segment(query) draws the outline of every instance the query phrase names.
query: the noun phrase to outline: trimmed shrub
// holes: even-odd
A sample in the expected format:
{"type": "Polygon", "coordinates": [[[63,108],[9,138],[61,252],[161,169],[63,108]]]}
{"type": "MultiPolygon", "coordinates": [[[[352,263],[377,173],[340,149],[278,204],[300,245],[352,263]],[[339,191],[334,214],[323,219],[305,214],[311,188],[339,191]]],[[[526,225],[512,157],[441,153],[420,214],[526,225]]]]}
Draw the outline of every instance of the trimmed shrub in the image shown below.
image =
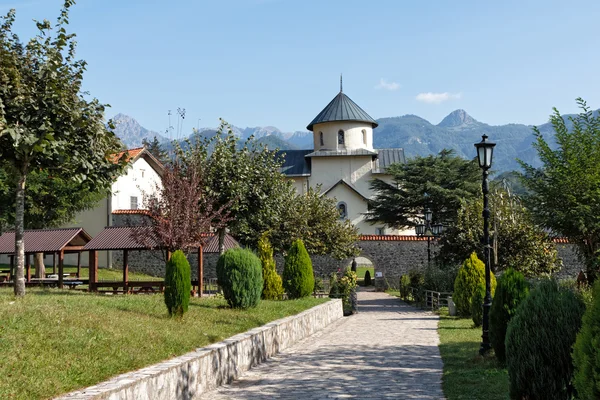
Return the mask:
{"type": "Polygon", "coordinates": [[[314,287],[314,275],[311,260],[302,240],[295,240],[285,258],[283,277],[283,281],[284,287],[290,299],[306,297],[312,294],[314,287]]]}
{"type": "Polygon", "coordinates": [[[444,266],[432,264],[426,268],[424,274],[424,281],[423,285],[425,289],[441,292],[452,292],[457,274],[458,270],[458,266],[444,266]]]}
{"type": "Polygon", "coordinates": [[[357,274],[348,267],[344,271],[343,273],[333,273],[330,278],[331,287],[329,297],[334,298],[341,298],[343,305],[344,315],[351,315],[355,310],[356,304],[353,304],[353,296],[356,300],[355,294],[354,296],[357,285],[357,274]]]}
{"type": "Polygon", "coordinates": [[[260,259],[251,251],[247,249],[237,248],[233,248],[228,250],[218,258],[216,271],[219,285],[221,286],[224,296],[231,308],[249,308],[254,307],[259,303],[263,289],[262,267],[260,259]]]}
{"type": "Polygon", "coordinates": [[[176,250],[166,264],[164,300],[170,316],[175,316],[182,317],[185,312],[187,312],[191,293],[191,272],[189,263],[185,255],[181,250],[176,250]]]}
{"type": "Polygon", "coordinates": [[[596,399],[600,398],[600,298],[600,281],[597,280],[594,286],[593,293],[593,300],[588,306],[583,318],[582,326],[577,336],[573,351],[573,361],[575,369],[574,378],[574,385],[577,391],[578,398],[583,399],[596,399]]]}
{"type": "Polygon", "coordinates": [[[400,289],[399,287],[400,292],[400,296],[403,300],[407,301],[410,293],[410,288],[409,290],[410,284],[410,279],[409,275],[405,275],[407,274],[401,276],[400,281],[400,289]]]}
{"type": "Polygon", "coordinates": [[[261,262],[262,266],[263,282],[262,299],[271,300],[278,300],[282,298],[283,293],[282,278],[277,274],[275,261],[273,255],[273,249],[268,238],[268,233],[264,233],[258,241],[258,256],[261,262]]]}
{"type": "Polygon", "coordinates": [[[585,308],[583,301],[571,290],[560,288],[556,280],[548,279],[538,284],[522,302],[508,325],[505,342],[506,350],[506,361],[509,377],[511,399],[564,399],[571,398],[575,392],[572,383],[574,369],[571,358],[571,350],[577,335],[585,308]]]}
{"type": "Polygon", "coordinates": [[[474,323],[474,327],[481,327],[483,320],[483,305],[485,294],[485,285],[481,285],[474,295],[472,299],[471,306],[471,317],[474,323]]]}
{"type": "Polygon", "coordinates": [[[370,272],[371,271],[367,270],[364,277],[364,286],[368,286],[372,285],[372,281],[370,272]]]}
{"type": "MultiPolygon", "coordinates": [[[[472,300],[474,296],[479,289],[481,285],[485,285],[485,264],[479,259],[474,251],[469,258],[465,260],[461,267],[459,268],[457,276],[454,283],[454,292],[452,297],[457,309],[457,314],[464,316],[470,316],[472,300]]],[[[496,284],[495,276],[491,273],[490,279],[492,296],[494,295],[496,284]]]]}
{"type": "Polygon", "coordinates": [[[490,311],[490,326],[489,331],[490,341],[496,356],[499,361],[504,364],[506,361],[505,340],[507,327],[509,322],[515,313],[519,305],[529,294],[529,286],[522,273],[509,267],[498,280],[498,283],[490,311]]]}

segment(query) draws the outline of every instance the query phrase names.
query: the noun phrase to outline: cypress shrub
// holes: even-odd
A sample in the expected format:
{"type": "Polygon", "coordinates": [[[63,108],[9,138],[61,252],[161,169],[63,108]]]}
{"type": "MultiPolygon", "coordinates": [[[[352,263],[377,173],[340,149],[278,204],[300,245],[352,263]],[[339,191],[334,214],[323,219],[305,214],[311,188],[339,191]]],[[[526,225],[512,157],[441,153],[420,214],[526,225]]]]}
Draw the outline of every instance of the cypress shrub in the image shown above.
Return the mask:
{"type": "Polygon", "coordinates": [[[295,240],[285,258],[283,277],[284,288],[288,294],[288,298],[293,299],[305,297],[309,296],[312,292],[314,287],[314,275],[311,260],[302,240],[295,240]]]}
{"type": "Polygon", "coordinates": [[[264,233],[258,241],[258,256],[261,262],[262,266],[263,282],[262,299],[271,300],[280,300],[283,294],[282,278],[277,274],[275,261],[273,257],[273,249],[268,238],[268,233],[264,233]]]}
{"type": "Polygon", "coordinates": [[[262,267],[260,259],[250,250],[239,248],[231,248],[221,255],[218,261],[216,270],[217,274],[218,282],[222,289],[224,296],[231,308],[247,308],[254,307],[259,303],[263,288],[262,267]]]}
{"type": "Polygon", "coordinates": [[[581,329],[577,336],[573,353],[573,360],[575,369],[574,380],[574,385],[577,391],[578,398],[583,399],[596,399],[600,398],[600,281],[597,280],[594,286],[593,293],[593,298],[584,315],[581,329]]]}
{"type": "Polygon", "coordinates": [[[549,279],[538,284],[522,302],[508,325],[505,342],[506,350],[506,361],[509,377],[511,398],[532,400],[543,399],[570,399],[574,393],[572,382],[574,370],[571,357],[571,350],[581,323],[581,319],[585,309],[584,303],[572,290],[561,288],[555,280],[549,279]]]}
{"type": "Polygon", "coordinates": [[[490,311],[490,341],[496,356],[499,361],[504,364],[506,361],[505,340],[507,327],[509,322],[515,313],[519,304],[529,295],[529,286],[522,273],[510,268],[508,268],[499,279],[495,294],[490,311]]]}
{"type": "Polygon", "coordinates": [[[165,283],[164,300],[170,316],[175,316],[182,317],[185,312],[187,312],[188,308],[191,290],[191,273],[189,263],[185,255],[181,250],[176,250],[166,264],[165,283]]]}
{"type": "Polygon", "coordinates": [[[474,323],[474,327],[481,327],[483,320],[483,305],[485,294],[485,285],[480,285],[478,290],[476,290],[471,303],[471,317],[474,323]]]}
{"type": "Polygon", "coordinates": [[[371,271],[367,270],[364,277],[364,286],[368,286],[372,285],[372,281],[370,272],[371,271]]]}
{"type": "Polygon", "coordinates": [[[410,293],[410,277],[406,274],[401,276],[400,281],[400,296],[403,300],[407,301],[410,293]]]}
{"type": "MultiPolygon", "coordinates": [[[[479,259],[474,251],[469,258],[465,260],[461,267],[459,268],[457,276],[454,282],[454,292],[452,297],[457,309],[457,314],[464,316],[471,316],[471,310],[472,300],[481,285],[485,285],[485,264],[479,259]]],[[[494,295],[496,284],[495,276],[491,273],[490,279],[492,296],[494,295]]]]}

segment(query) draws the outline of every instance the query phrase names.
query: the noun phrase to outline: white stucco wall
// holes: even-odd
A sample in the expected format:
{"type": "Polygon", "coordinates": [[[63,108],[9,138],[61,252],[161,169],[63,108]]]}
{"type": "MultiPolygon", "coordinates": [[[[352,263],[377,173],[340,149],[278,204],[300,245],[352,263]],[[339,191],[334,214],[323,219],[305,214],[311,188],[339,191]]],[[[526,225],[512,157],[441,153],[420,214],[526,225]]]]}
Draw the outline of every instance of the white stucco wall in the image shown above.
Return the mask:
{"type": "Polygon", "coordinates": [[[314,125],[313,129],[314,147],[315,151],[323,149],[332,150],[359,149],[364,149],[373,150],[373,132],[372,125],[367,123],[347,121],[348,122],[330,122],[314,125]],[[338,134],[339,130],[343,130],[345,134],[345,145],[338,145],[338,134]],[[320,132],[323,132],[324,144],[322,147],[320,143],[320,132]],[[363,140],[363,129],[366,133],[366,145],[363,140]]]}
{"type": "Polygon", "coordinates": [[[156,184],[161,182],[160,175],[140,156],[131,167],[127,168],[126,173],[117,179],[112,188],[112,211],[122,209],[131,209],[131,197],[134,196],[138,198],[138,208],[143,208],[143,201],[144,193],[149,194],[154,192],[156,188],[156,184]]]}
{"type": "Polygon", "coordinates": [[[372,178],[372,156],[332,156],[330,157],[313,157],[311,161],[312,165],[311,172],[311,177],[309,178],[310,186],[315,187],[320,183],[323,190],[327,190],[341,179],[343,179],[355,186],[362,194],[368,197],[370,192],[369,182],[372,178]]]}

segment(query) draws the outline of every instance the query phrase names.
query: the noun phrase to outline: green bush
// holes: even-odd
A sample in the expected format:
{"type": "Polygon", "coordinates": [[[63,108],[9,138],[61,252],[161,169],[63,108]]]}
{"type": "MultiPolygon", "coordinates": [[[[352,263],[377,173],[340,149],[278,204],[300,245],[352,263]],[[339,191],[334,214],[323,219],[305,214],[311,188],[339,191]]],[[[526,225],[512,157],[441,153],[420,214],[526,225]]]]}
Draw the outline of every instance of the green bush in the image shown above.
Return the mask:
{"type": "MultiPolygon", "coordinates": [[[[471,316],[471,306],[473,297],[479,289],[480,285],[485,285],[485,264],[479,259],[474,251],[469,258],[465,260],[461,267],[459,268],[457,276],[454,283],[453,301],[455,302],[458,314],[464,316],[471,316]]],[[[496,280],[492,272],[491,275],[491,288],[492,296],[494,295],[496,284],[496,280]]]]}
{"type": "Polygon", "coordinates": [[[480,285],[479,290],[477,290],[473,296],[471,304],[471,317],[474,323],[474,327],[481,327],[483,320],[483,305],[485,294],[485,285],[480,285]]]}
{"type": "Polygon", "coordinates": [[[600,282],[598,279],[594,285],[592,301],[588,306],[583,318],[582,326],[577,336],[573,351],[573,360],[575,369],[574,378],[574,385],[577,391],[578,398],[583,399],[596,399],[600,398],[600,282]]]}
{"type": "Polygon", "coordinates": [[[189,263],[185,255],[181,250],[176,250],[166,264],[164,300],[170,316],[175,316],[182,317],[185,312],[187,312],[188,308],[191,290],[191,273],[189,263]]]}
{"type": "Polygon", "coordinates": [[[263,288],[262,267],[260,259],[250,250],[239,248],[233,248],[228,250],[218,258],[216,271],[219,285],[221,286],[224,296],[231,308],[247,308],[254,307],[259,303],[263,288]]]}
{"type": "Polygon", "coordinates": [[[406,301],[408,299],[410,292],[410,279],[409,275],[401,275],[399,289],[401,298],[406,301]]]}
{"type": "Polygon", "coordinates": [[[284,287],[290,299],[302,298],[311,295],[314,288],[314,278],[312,264],[311,260],[302,240],[295,240],[285,258],[283,277],[284,287]]]}
{"type": "Polygon", "coordinates": [[[508,325],[505,342],[506,350],[506,361],[509,377],[511,399],[570,399],[575,392],[572,385],[573,369],[571,353],[585,308],[583,301],[571,290],[560,288],[557,281],[548,279],[538,284],[522,302],[508,325]]]}
{"type": "Polygon", "coordinates": [[[418,270],[414,269],[413,269],[409,271],[410,286],[419,289],[421,289],[424,284],[424,276],[422,272],[418,270]]]}
{"type": "Polygon", "coordinates": [[[374,283],[372,283],[371,275],[369,270],[367,270],[364,276],[364,286],[370,286],[374,283]]]}
{"type": "Polygon", "coordinates": [[[498,283],[490,311],[490,325],[489,330],[490,342],[495,352],[497,358],[503,365],[506,361],[505,341],[507,326],[515,313],[519,305],[529,294],[529,286],[522,273],[509,267],[498,280],[498,283]]]}
{"type": "Polygon", "coordinates": [[[277,274],[275,261],[273,257],[273,249],[268,238],[268,233],[264,233],[260,238],[258,242],[258,256],[262,265],[263,282],[262,299],[273,300],[278,300],[282,298],[283,293],[282,278],[277,274]]]}
{"type": "Polygon", "coordinates": [[[351,295],[354,290],[355,292],[357,285],[357,274],[348,267],[345,270],[343,274],[332,273],[330,280],[331,286],[329,297],[334,298],[341,298],[343,305],[344,315],[349,315],[353,312],[351,295]]]}
{"type": "Polygon", "coordinates": [[[423,280],[423,285],[425,289],[440,292],[452,292],[457,274],[458,267],[452,266],[438,266],[432,264],[425,269],[423,280]]]}

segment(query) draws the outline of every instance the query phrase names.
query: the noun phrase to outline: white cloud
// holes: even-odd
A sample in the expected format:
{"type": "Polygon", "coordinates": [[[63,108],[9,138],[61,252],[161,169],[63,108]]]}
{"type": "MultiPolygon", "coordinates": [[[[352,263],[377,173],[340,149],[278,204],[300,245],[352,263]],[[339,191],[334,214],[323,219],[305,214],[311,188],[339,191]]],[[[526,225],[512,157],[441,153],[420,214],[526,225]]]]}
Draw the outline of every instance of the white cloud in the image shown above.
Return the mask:
{"type": "Polygon", "coordinates": [[[460,93],[451,93],[447,92],[439,93],[428,92],[426,93],[420,93],[416,96],[416,100],[419,101],[430,104],[439,104],[451,100],[460,99],[463,95],[460,93]]]}
{"type": "Polygon", "coordinates": [[[381,78],[379,83],[375,86],[375,89],[382,89],[390,91],[394,91],[399,89],[401,85],[395,82],[388,82],[383,78],[381,78]]]}

